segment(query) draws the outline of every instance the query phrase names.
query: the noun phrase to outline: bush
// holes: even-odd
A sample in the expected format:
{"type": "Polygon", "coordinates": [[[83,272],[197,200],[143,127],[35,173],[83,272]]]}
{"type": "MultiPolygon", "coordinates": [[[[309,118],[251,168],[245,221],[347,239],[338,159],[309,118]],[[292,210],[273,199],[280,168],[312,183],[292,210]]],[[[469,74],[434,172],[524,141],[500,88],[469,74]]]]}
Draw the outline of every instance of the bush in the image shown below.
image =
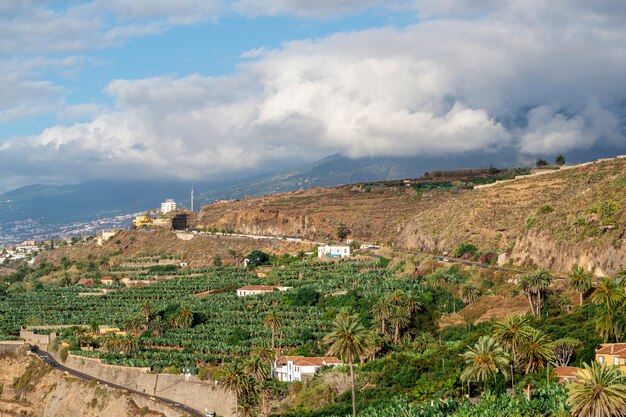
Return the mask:
{"type": "Polygon", "coordinates": [[[468,254],[472,256],[477,252],[477,248],[475,245],[468,243],[464,242],[460,244],[459,244],[455,250],[454,253],[455,257],[459,258],[466,254],[468,254]]]}
{"type": "Polygon", "coordinates": [[[551,205],[547,204],[542,206],[538,209],[538,213],[541,214],[546,214],[554,211],[554,209],[551,205]]]}
{"type": "Polygon", "coordinates": [[[62,362],[65,362],[67,359],[69,353],[69,349],[68,347],[64,347],[60,352],[60,358],[62,362]]]}
{"type": "Polygon", "coordinates": [[[269,265],[270,263],[270,256],[266,253],[259,250],[254,250],[246,257],[249,261],[249,266],[254,267],[256,267],[264,265],[269,265]]]}

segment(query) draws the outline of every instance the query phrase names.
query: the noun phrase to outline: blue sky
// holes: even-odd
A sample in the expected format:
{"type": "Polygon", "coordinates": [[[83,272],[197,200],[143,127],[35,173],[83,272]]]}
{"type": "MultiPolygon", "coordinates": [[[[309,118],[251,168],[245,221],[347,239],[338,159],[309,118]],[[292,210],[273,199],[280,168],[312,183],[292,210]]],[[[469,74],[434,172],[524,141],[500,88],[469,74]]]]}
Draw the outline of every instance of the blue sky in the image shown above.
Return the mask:
{"type": "Polygon", "coordinates": [[[547,3],[540,0],[210,0],[98,0],[70,1],[6,0],[0,6],[0,174],[0,191],[36,182],[65,183],[97,178],[149,178],[222,180],[316,159],[337,152],[351,157],[424,155],[462,157],[464,152],[514,152],[522,160],[559,153],[582,153],[598,148],[625,149],[626,43],[626,7],[621,1],[559,0],[547,3]]]}

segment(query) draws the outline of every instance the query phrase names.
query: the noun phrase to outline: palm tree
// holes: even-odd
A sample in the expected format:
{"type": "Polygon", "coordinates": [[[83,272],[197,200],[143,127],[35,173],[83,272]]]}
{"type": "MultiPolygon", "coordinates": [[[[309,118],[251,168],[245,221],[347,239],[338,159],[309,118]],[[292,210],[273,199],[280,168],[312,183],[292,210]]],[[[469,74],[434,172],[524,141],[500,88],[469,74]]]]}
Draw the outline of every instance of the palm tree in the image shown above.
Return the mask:
{"type": "Polygon", "coordinates": [[[143,317],[146,323],[148,323],[152,317],[154,313],[154,309],[152,304],[150,301],[146,301],[140,308],[140,313],[143,317]]]}
{"type": "Polygon", "coordinates": [[[526,363],[525,374],[528,374],[551,360],[554,353],[554,346],[552,341],[548,335],[542,331],[534,328],[529,332],[528,338],[522,343],[520,354],[525,363],[526,363]]]}
{"type": "Polygon", "coordinates": [[[274,312],[270,312],[265,318],[264,322],[265,326],[269,328],[272,334],[271,337],[271,347],[273,351],[275,348],[275,337],[276,333],[281,326],[282,325],[280,317],[274,312]]]}
{"type": "Polygon", "coordinates": [[[475,301],[480,295],[480,290],[475,286],[466,282],[465,284],[461,285],[459,295],[460,299],[466,304],[468,305],[475,301]]]}
{"type": "Polygon", "coordinates": [[[506,376],[508,368],[510,364],[510,356],[506,350],[493,338],[489,336],[481,336],[475,345],[462,355],[467,365],[461,376],[462,380],[468,382],[474,381],[483,382],[483,393],[486,391],[488,379],[495,379],[499,371],[506,376]]]}
{"type": "Polygon", "coordinates": [[[167,329],[167,321],[163,320],[162,316],[159,315],[154,318],[150,324],[150,328],[157,337],[163,334],[167,329]]]}
{"type": "Polygon", "coordinates": [[[381,326],[381,332],[384,336],[386,332],[386,322],[389,318],[390,312],[389,306],[385,298],[382,297],[377,300],[372,308],[372,313],[375,318],[380,322],[381,326]]]}
{"type": "Polygon", "coordinates": [[[607,342],[612,336],[617,342],[621,333],[616,322],[616,314],[619,305],[623,303],[626,297],[624,290],[611,279],[605,276],[600,283],[595,286],[591,298],[594,303],[603,305],[605,309],[605,314],[596,320],[596,328],[604,337],[607,342]]]}
{"type": "Polygon", "coordinates": [[[248,360],[244,362],[243,368],[245,372],[254,377],[256,380],[261,381],[269,378],[271,369],[267,362],[262,359],[259,355],[251,355],[248,360]]]}
{"type": "Polygon", "coordinates": [[[223,384],[225,388],[232,391],[235,395],[236,403],[235,410],[238,417],[241,406],[240,401],[245,400],[244,404],[249,404],[246,397],[247,397],[249,393],[253,391],[253,381],[251,377],[245,373],[240,363],[238,362],[234,362],[225,366],[222,376],[219,380],[219,383],[223,384]]]}
{"type": "Polygon", "coordinates": [[[574,266],[570,275],[569,285],[575,290],[579,293],[579,302],[581,307],[583,304],[583,298],[585,293],[591,289],[592,285],[592,278],[590,274],[581,266],[574,266]]]}
{"type": "Polygon", "coordinates": [[[356,417],[356,400],[355,379],[353,367],[354,360],[360,357],[369,351],[369,345],[372,339],[371,332],[363,326],[358,315],[350,315],[346,313],[339,313],[332,324],[332,331],[323,338],[323,343],[329,346],[327,354],[339,356],[343,361],[348,363],[350,371],[351,380],[352,398],[353,417],[356,417]]]}
{"type": "Polygon", "coordinates": [[[549,285],[551,284],[552,276],[546,269],[542,268],[533,273],[526,275],[520,282],[520,288],[526,295],[528,299],[532,314],[537,317],[540,317],[543,306],[549,285]]]}
{"type": "Polygon", "coordinates": [[[183,307],[179,310],[179,314],[176,318],[176,323],[178,328],[190,328],[193,322],[193,313],[187,308],[183,307]]]}
{"type": "Polygon", "coordinates": [[[591,366],[584,364],[584,370],[579,371],[578,377],[580,382],[569,384],[567,387],[569,394],[567,401],[571,408],[572,417],[621,417],[626,415],[626,388],[624,377],[619,368],[610,366],[603,366],[594,361],[591,366]]]}
{"type": "Polygon", "coordinates": [[[129,355],[135,352],[139,349],[139,345],[137,339],[133,336],[127,335],[120,338],[119,343],[119,349],[120,353],[123,353],[129,355]]]}
{"type": "Polygon", "coordinates": [[[511,384],[514,388],[514,374],[518,361],[519,348],[528,338],[532,329],[530,325],[530,317],[523,315],[508,315],[507,317],[495,324],[494,331],[494,336],[498,342],[511,349],[512,354],[511,359],[511,384]]]}

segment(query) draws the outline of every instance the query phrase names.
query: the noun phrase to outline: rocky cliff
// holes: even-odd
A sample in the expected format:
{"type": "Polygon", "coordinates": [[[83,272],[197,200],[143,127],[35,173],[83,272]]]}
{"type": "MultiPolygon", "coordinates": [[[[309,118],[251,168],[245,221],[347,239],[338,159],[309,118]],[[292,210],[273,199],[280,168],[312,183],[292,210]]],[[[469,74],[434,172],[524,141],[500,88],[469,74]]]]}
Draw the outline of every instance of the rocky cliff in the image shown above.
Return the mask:
{"type": "Polygon", "coordinates": [[[481,250],[506,253],[508,259],[518,264],[544,266],[559,272],[569,272],[572,266],[580,264],[599,275],[612,274],[626,264],[626,158],[609,160],[516,180],[481,189],[444,191],[436,190],[418,192],[402,184],[391,187],[356,185],[308,190],[272,195],[241,201],[211,204],[202,208],[198,224],[209,228],[230,229],[243,233],[294,236],[317,240],[337,240],[340,226],[348,228],[350,237],[362,242],[390,243],[400,247],[429,252],[450,252],[461,242],[473,243],[481,250]]]}
{"type": "Polygon", "coordinates": [[[50,368],[33,356],[28,356],[23,352],[0,355],[0,412],[0,416],[59,417],[75,416],[88,417],[128,417],[135,416],[158,417],[180,417],[181,412],[149,399],[82,381],[50,368]]]}

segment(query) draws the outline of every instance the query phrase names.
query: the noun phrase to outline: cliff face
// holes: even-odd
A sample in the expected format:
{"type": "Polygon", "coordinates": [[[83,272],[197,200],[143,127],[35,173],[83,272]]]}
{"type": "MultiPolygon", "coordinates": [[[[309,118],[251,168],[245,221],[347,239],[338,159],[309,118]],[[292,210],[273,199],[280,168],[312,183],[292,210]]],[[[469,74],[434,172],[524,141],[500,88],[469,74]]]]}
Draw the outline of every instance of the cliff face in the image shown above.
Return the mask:
{"type": "Polygon", "coordinates": [[[538,177],[525,178],[517,181],[488,188],[459,194],[446,200],[438,207],[422,211],[406,224],[396,241],[398,245],[419,250],[440,252],[451,251],[461,242],[474,243],[479,249],[507,253],[514,264],[543,266],[556,271],[568,273],[574,265],[581,265],[598,275],[611,275],[626,264],[626,159],[620,159],[562,171],[538,177]]]}
{"type": "Polygon", "coordinates": [[[181,413],[164,405],[133,395],[129,395],[120,391],[81,381],[49,368],[36,358],[23,355],[4,355],[0,357],[0,388],[0,416],[65,417],[70,416],[93,417],[123,417],[127,416],[168,417],[180,417],[181,413]]]}
{"type": "Polygon", "coordinates": [[[544,266],[556,271],[569,272],[573,265],[581,265],[599,275],[612,274],[626,264],[626,158],[606,161],[526,178],[477,190],[437,191],[418,192],[405,186],[367,189],[357,186],[322,188],[266,196],[243,201],[212,204],[202,208],[199,218],[199,225],[221,229],[230,229],[249,234],[295,236],[315,240],[336,240],[339,225],[343,224],[349,229],[352,238],[362,242],[392,243],[400,247],[429,252],[451,252],[461,242],[474,243],[479,249],[508,254],[510,259],[519,264],[544,266]]]}
{"type": "Polygon", "coordinates": [[[349,235],[360,241],[389,242],[395,237],[402,220],[412,216],[420,204],[419,196],[410,188],[376,188],[368,189],[357,186],[345,186],[334,188],[319,188],[261,197],[242,201],[212,204],[202,207],[199,218],[199,224],[206,227],[221,229],[232,229],[238,232],[249,234],[288,236],[314,240],[337,240],[339,225],[345,225],[350,231],[349,235]]]}

